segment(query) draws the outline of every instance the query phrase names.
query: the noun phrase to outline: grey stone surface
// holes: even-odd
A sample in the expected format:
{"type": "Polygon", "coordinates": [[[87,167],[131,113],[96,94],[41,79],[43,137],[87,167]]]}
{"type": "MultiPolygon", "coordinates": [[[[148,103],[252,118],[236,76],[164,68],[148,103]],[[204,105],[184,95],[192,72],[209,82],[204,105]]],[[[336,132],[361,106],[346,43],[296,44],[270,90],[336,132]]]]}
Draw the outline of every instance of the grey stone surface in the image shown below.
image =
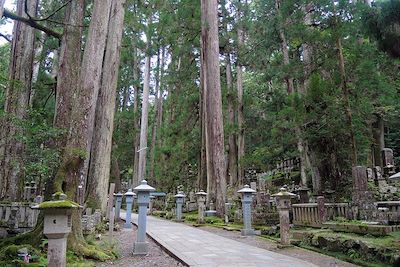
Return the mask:
{"type": "MultiPolygon", "coordinates": [[[[210,233],[197,228],[191,227],[183,224],[155,218],[149,215],[148,220],[147,234],[168,251],[190,266],[198,267],[203,266],[212,267],[235,266],[249,266],[300,267],[315,267],[315,265],[305,261],[273,252],[210,233]]],[[[137,223],[137,215],[133,214],[133,221],[137,223]]],[[[125,213],[121,211],[121,217],[124,218],[125,213]]]]}

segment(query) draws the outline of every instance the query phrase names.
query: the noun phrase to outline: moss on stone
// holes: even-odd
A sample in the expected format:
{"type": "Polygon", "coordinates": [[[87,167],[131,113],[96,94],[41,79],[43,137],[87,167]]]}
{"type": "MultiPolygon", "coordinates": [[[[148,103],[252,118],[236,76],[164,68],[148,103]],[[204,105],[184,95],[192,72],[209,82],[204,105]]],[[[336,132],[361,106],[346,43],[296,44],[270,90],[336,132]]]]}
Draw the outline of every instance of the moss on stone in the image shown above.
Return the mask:
{"type": "Polygon", "coordinates": [[[64,209],[68,209],[79,208],[80,206],[80,205],[72,201],[68,200],[59,200],[55,201],[47,201],[42,203],[38,205],[39,209],[48,209],[55,208],[64,209]]]}

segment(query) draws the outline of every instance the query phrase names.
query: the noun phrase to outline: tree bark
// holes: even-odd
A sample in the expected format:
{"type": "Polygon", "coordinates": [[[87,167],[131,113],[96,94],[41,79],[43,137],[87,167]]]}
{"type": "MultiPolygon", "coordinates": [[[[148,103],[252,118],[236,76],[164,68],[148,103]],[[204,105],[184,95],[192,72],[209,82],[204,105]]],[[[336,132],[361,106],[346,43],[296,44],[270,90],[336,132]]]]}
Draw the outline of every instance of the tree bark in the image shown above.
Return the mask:
{"type": "Polygon", "coordinates": [[[79,0],[75,1],[71,1],[66,8],[64,23],[64,33],[61,39],[61,44],[59,62],[59,67],[57,79],[55,113],[53,126],[66,131],[57,141],[57,146],[63,148],[65,147],[69,132],[70,132],[70,127],[72,112],[72,108],[79,82],[81,59],[81,49],[82,27],[76,27],[82,24],[84,15],[84,0],[79,0]]]}
{"type": "MultiPolygon", "coordinates": [[[[351,109],[349,95],[349,90],[347,84],[347,79],[342,44],[341,35],[337,32],[336,42],[336,46],[338,59],[340,78],[340,87],[342,91],[343,101],[344,102],[345,114],[347,122],[347,126],[349,131],[350,142],[351,154],[351,158],[352,166],[357,166],[358,162],[357,155],[357,149],[355,136],[351,109]]],[[[335,19],[335,25],[338,31],[340,31],[339,26],[339,20],[336,14],[336,10],[334,1],[332,2],[335,19]]]]}
{"type": "MultiPolygon", "coordinates": [[[[6,89],[4,110],[6,115],[2,120],[2,130],[0,134],[1,143],[0,146],[0,199],[8,199],[12,201],[18,200],[21,194],[21,189],[23,185],[23,166],[24,146],[23,142],[15,137],[23,134],[23,129],[15,123],[20,122],[26,119],[29,106],[29,99],[32,83],[33,58],[34,58],[35,29],[17,20],[14,25],[9,72],[9,83],[6,89]]],[[[33,0],[28,3],[27,9],[30,14],[35,15],[37,11],[38,4],[38,0],[33,0]]],[[[24,16],[25,4],[25,0],[19,0],[17,3],[17,12],[19,16],[24,16]]]]}
{"type": "Polygon", "coordinates": [[[161,54],[159,53],[157,60],[156,88],[155,92],[156,92],[155,118],[154,121],[152,133],[152,140],[150,154],[150,161],[151,163],[149,175],[149,179],[155,186],[156,180],[154,175],[155,161],[155,152],[158,145],[158,140],[157,135],[160,128],[161,128],[162,116],[163,95],[162,84],[163,71],[165,62],[165,48],[162,48],[161,54]]]}
{"type": "MultiPolygon", "coordinates": [[[[151,56],[146,54],[145,63],[145,68],[144,85],[142,103],[141,127],[140,136],[139,160],[138,163],[138,177],[139,181],[145,179],[146,173],[146,165],[147,145],[148,123],[148,108],[149,102],[150,80],[150,66],[151,56]]],[[[151,44],[148,43],[148,49],[151,44]]],[[[146,51],[147,54],[150,51],[146,51]]],[[[150,41],[148,38],[148,42],[150,41]]]]}
{"type": "Polygon", "coordinates": [[[237,71],[237,85],[238,103],[237,107],[238,125],[238,130],[239,128],[237,147],[238,145],[238,179],[239,185],[243,185],[244,181],[244,174],[243,159],[245,151],[244,136],[244,115],[243,92],[243,80],[242,76],[243,68],[241,62],[241,51],[244,41],[244,34],[243,29],[241,24],[242,14],[241,7],[241,3],[239,0],[238,5],[237,19],[238,27],[237,32],[238,44],[238,48],[237,71]]]}
{"type": "Polygon", "coordinates": [[[202,25],[205,35],[203,40],[204,58],[206,89],[206,116],[207,124],[206,128],[207,134],[207,149],[211,150],[207,154],[208,158],[207,163],[212,162],[212,175],[211,179],[215,181],[216,212],[221,216],[224,214],[226,194],[226,173],[224,149],[224,140],[222,116],[222,106],[220,80],[219,57],[218,16],[218,4],[217,0],[201,0],[202,10],[202,16],[205,20],[202,21],[202,25]]]}
{"type": "Polygon", "coordinates": [[[139,72],[140,74],[139,66],[139,62],[137,52],[136,41],[136,37],[135,35],[132,42],[133,44],[133,68],[134,90],[134,101],[133,106],[134,134],[134,153],[133,172],[132,185],[135,186],[139,184],[138,172],[139,158],[139,151],[138,153],[140,142],[140,133],[139,129],[140,125],[139,111],[140,91],[140,83],[139,72]]]}
{"type": "Polygon", "coordinates": [[[96,107],[95,127],[92,145],[89,174],[88,178],[89,182],[89,201],[95,205],[94,208],[101,208],[102,212],[106,212],[107,200],[104,196],[107,194],[110,172],[112,141],[112,137],[114,125],[115,103],[118,78],[118,74],[120,62],[120,56],[122,37],[123,24],[124,20],[124,6],[125,0],[112,0],[110,19],[108,26],[108,35],[102,73],[101,85],[96,107]]]}

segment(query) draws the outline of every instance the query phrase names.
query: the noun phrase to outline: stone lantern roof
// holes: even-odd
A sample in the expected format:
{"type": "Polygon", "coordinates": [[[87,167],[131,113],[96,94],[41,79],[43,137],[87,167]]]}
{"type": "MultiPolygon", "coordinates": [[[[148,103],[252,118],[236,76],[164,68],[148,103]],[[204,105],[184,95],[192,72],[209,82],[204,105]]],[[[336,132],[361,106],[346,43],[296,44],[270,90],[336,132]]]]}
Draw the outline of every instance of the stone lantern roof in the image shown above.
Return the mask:
{"type": "Polygon", "coordinates": [[[48,209],[70,209],[83,208],[79,204],[72,201],[66,199],[67,197],[66,195],[60,192],[56,192],[58,193],[53,194],[53,200],[40,203],[41,204],[32,207],[32,208],[37,209],[45,210],[48,209]]]}
{"type": "Polygon", "coordinates": [[[139,191],[143,192],[144,191],[150,192],[151,191],[155,191],[155,188],[152,187],[148,185],[146,180],[142,180],[140,185],[134,188],[134,190],[138,192],[139,191]]]}
{"type": "Polygon", "coordinates": [[[178,198],[183,198],[187,196],[181,191],[179,191],[178,194],[177,194],[173,197],[178,198]]]}
{"type": "Polygon", "coordinates": [[[204,190],[200,190],[199,192],[195,193],[195,195],[206,196],[207,194],[208,193],[204,192],[204,190]]]}
{"type": "Polygon", "coordinates": [[[253,189],[248,186],[250,185],[245,185],[244,188],[243,188],[236,192],[241,193],[256,193],[256,190],[253,189]]]}
{"type": "Polygon", "coordinates": [[[132,189],[130,189],[123,195],[128,196],[135,196],[136,195],[133,191],[132,193],[132,189]]]}
{"type": "Polygon", "coordinates": [[[272,196],[282,198],[291,198],[296,196],[298,195],[288,192],[286,187],[282,187],[281,189],[280,187],[280,192],[272,195],[272,196]]]}

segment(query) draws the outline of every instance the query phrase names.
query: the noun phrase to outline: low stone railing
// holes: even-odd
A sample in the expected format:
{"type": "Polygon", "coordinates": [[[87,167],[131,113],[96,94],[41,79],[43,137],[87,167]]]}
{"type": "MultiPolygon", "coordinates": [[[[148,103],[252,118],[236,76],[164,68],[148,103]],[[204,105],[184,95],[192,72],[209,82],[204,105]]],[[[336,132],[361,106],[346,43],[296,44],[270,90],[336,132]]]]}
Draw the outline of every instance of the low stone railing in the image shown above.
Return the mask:
{"type": "Polygon", "coordinates": [[[10,231],[18,233],[28,231],[34,228],[36,224],[39,212],[40,210],[32,209],[33,203],[10,202],[12,203],[0,203],[0,227],[6,228],[10,231]]]}
{"type": "Polygon", "coordinates": [[[379,202],[375,202],[375,204],[378,209],[378,221],[380,221],[384,223],[399,223],[400,221],[400,201],[383,201],[379,202]]]}
{"type": "Polygon", "coordinates": [[[319,227],[327,220],[333,220],[338,217],[350,218],[351,213],[350,212],[350,207],[348,203],[324,203],[325,210],[325,214],[320,214],[320,210],[317,203],[304,203],[302,204],[292,204],[293,218],[293,224],[299,226],[306,226],[319,227]]]}

